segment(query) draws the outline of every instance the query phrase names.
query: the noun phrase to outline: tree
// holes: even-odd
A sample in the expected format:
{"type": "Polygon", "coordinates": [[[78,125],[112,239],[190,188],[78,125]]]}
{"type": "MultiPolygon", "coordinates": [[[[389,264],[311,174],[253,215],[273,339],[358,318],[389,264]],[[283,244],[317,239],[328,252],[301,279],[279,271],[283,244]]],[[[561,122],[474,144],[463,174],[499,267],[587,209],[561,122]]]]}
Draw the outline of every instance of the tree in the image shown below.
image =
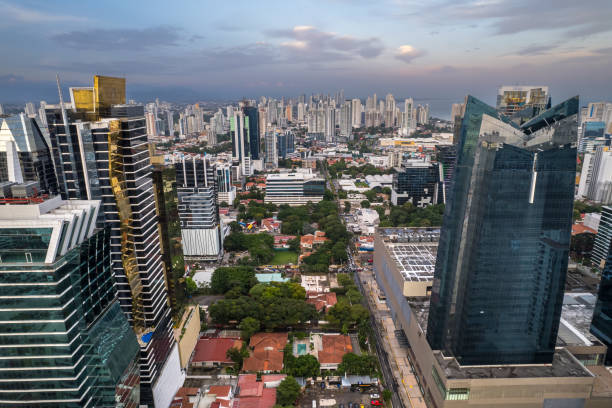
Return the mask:
{"type": "Polygon", "coordinates": [[[317,377],[320,373],[320,364],[317,359],[317,358],[312,355],[308,354],[302,355],[296,358],[290,353],[285,364],[285,372],[290,375],[296,377],[317,377]]]}
{"type": "Polygon", "coordinates": [[[293,376],[287,376],[279,385],[276,390],[276,404],[287,406],[293,406],[295,402],[300,394],[301,390],[300,386],[293,376]]]}
{"type": "Polygon", "coordinates": [[[384,389],[386,390],[383,390],[381,395],[383,399],[387,404],[391,401],[392,397],[392,391],[388,389],[384,389]]]}
{"type": "Polygon", "coordinates": [[[351,203],[349,201],[345,201],[344,206],[344,211],[345,213],[349,213],[351,209],[351,203]]]}
{"type": "Polygon", "coordinates": [[[219,205],[219,207],[224,208],[230,207],[229,206],[229,205],[226,201],[222,201],[219,205]]]}
{"type": "Polygon", "coordinates": [[[187,293],[190,295],[192,295],[198,291],[198,289],[197,285],[194,280],[190,277],[187,277],[185,280],[187,293]]]}
{"type": "Polygon", "coordinates": [[[370,206],[370,201],[366,200],[362,200],[360,204],[362,208],[369,208],[370,206]]]}
{"type": "Polygon", "coordinates": [[[333,192],[327,189],[326,188],[324,192],[324,196],[323,200],[328,201],[332,201],[334,200],[334,196],[333,192]]]}
{"type": "Polygon", "coordinates": [[[347,353],[342,357],[342,362],[339,366],[337,371],[342,374],[365,375],[373,375],[377,372],[378,364],[377,357],[374,355],[365,354],[359,355],[352,353],[347,353]]]}
{"type": "Polygon", "coordinates": [[[301,240],[299,236],[297,236],[297,237],[288,241],[287,243],[291,251],[299,253],[301,248],[301,240]]]}
{"type": "Polygon", "coordinates": [[[343,190],[339,190],[338,193],[338,197],[341,199],[345,199],[349,196],[348,195],[347,191],[343,190]]]}
{"type": "Polygon", "coordinates": [[[229,223],[229,228],[230,226],[231,233],[235,233],[243,231],[241,226],[238,222],[234,221],[233,221],[229,223]]]}
{"type": "Polygon", "coordinates": [[[246,342],[254,334],[260,330],[260,322],[256,319],[252,317],[245,317],[241,322],[238,327],[241,331],[241,336],[246,342]]]}
{"type": "Polygon", "coordinates": [[[247,294],[251,287],[257,284],[257,280],[255,277],[255,271],[252,267],[242,266],[237,266],[235,267],[220,267],[215,270],[211,278],[211,288],[213,293],[224,294],[234,287],[239,287],[240,293],[247,294]]]}
{"type": "Polygon", "coordinates": [[[228,349],[225,356],[234,362],[234,368],[237,372],[242,368],[243,360],[249,356],[248,348],[244,347],[240,349],[233,347],[228,349]]]}

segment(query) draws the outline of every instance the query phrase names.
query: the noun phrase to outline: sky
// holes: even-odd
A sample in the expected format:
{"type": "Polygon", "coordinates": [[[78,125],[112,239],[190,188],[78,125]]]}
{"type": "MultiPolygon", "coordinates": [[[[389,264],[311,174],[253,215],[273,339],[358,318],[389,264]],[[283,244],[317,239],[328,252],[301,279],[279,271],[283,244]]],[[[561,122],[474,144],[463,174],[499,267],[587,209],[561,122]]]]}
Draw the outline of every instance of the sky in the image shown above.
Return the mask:
{"type": "Polygon", "coordinates": [[[58,101],[55,74],[59,74],[64,87],[90,85],[94,74],[127,77],[128,97],[141,101],[155,99],[179,102],[249,98],[335,92],[343,88],[347,97],[365,97],[375,91],[379,97],[391,92],[398,100],[408,97],[431,104],[433,113],[450,111],[450,103],[462,101],[468,93],[494,104],[497,87],[504,85],[549,85],[554,104],[579,93],[582,103],[612,99],[612,0],[387,0],[202,1],[110,0],[93,2],[78,0],[0,0],[2,19],[0,27],[0,103],[46,100],[51,103],[58,101]]]}

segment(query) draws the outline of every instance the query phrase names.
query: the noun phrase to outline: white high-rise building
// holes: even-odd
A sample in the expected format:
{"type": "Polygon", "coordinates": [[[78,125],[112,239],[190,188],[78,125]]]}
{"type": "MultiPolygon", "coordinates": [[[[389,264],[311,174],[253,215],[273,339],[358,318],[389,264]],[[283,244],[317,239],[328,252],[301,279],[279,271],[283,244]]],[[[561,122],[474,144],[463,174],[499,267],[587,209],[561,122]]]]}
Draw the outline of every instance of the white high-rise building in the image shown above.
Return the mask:
{"type": "Polygon", "coordinates": [[[155,117],[153,112],[146,112],[145,115],[146,126],[146,130],[147,136],[151,137],[157,135],[156,128],[156,124],[155,117]]]}
{"type": "Polygon", "coordinates": [[[305,105],[303,102],[299,102],[297,108],[297,118],[298,122],[304,122],[305,118],[305,105]]]}
{"type": "Polygon", "coordinates": [[[329,143],[335,141],[336,118],[335,116],[336,110],[334,106],[326,106],[325,111],[325,141],[329,143]]]}
{"type": "Polygon", "coordinates": [[[346,100],[342,105],[340,111],[340,135],[350,139],[352,135],[352,123],[351,102],[346,100]]]}
{"type": "Polygon", "coordinates": [[[34,117],[36,114],[36,110],[34,104],[31,102],[27,102],[25,106],[25,113],[30,117],[34,117]]]}
{"type": "Polygon", "coordinates": [[[384,117],[385,127],[391,127],[395,126],[396,102],[392,94],[387,94],[385,99],[384,112],[384,117]]]}
{"type": "Polygon", "coordinates": [[[277,140],[276,131],[270,131],[265,133],[264,139],[265,143],[265,164],[266,168],[274,168],[278,167],[278,161],[277,140]]]}
{"type": "Polygon", "coordinates": [[[406,136],[410,134],[416,127],[412,120],[413,116],[414,102],[412,98],[407,98],[409,99],[405,99],[404,106],[404,112],[402,116],[402,120],[401,131],[402,135],[406,136]]]}
{"type": "Polygon", "coordinates": [[[607,147],[598,147],[594,154],[588,153],[584,156],[582,169],[579,186],[577,194],[578,198],[585,198],[598,203],[607,204],[612,204],[612,151],[607,147]]]}
{"type": "Polygon", "coordinates": [[[427,104],[423,106],[422,105],[418,105],[416,112],[417,120],[417,124],[421,125],[426,124],[429,122],[429,105],[427,104]]]}
{"type": "Polygon", "coordinates": [[[352,127],[357,128],[361,127],[361,121],[362,105],[360,99],[354,99],[350,102],[352,103],[351,107],[352,111],[352,127]]]}

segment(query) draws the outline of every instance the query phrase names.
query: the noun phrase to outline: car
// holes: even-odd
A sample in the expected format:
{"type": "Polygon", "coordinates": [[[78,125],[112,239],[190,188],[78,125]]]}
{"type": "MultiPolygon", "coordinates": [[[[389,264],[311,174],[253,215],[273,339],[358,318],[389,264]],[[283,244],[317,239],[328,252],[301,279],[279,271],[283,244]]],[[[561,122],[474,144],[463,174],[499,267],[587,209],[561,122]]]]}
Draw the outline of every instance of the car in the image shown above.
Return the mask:
{"type": "Polygon", "coordinates": [[[380,397],[380,395],[375,393],[371,394],[370,393],[370,398],[374,400],[375,399],[379,399],[380,397]]]}
{"type": "Polygon", "coordinates": [[[382,402],[381,403],[378,399],[374,399],[372,400],[371,401],[371,405],[376,406],[381,406],[383,405],[382,402]]]}

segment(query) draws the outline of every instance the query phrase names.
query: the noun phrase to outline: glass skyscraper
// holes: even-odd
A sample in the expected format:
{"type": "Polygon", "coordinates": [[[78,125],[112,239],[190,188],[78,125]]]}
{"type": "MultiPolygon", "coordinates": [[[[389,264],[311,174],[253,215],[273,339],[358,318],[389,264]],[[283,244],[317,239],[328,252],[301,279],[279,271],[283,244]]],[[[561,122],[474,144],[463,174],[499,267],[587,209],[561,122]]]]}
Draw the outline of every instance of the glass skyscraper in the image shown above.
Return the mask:
{"type": "Polygon", "coordinates": [[[139,402],[137,367],[139,348],[137,340],[119,306],[111,272],[110,243],[110,229],[95,229],[96,217],[100,205],[100,201],[62,201],[59,196],[51,199],[20,205],[0,205],[0,343],[2,347],[0,362],[0,406],[37,406],[69,408],[74,407],[115,407],[118,401],[125,407],[137,407],[139,402]]]}
{"type": "Polygon", "coordinates": [[[590,331],[602,341],[608,348],[605,365],[612,365],[612,276],[612,244],[611,242],[607,255],[599,287],[598,298],[594,312],[590,331]]]}
{"type": "Polygon", "coordinates": [[[578,97],[571,98],[519,126],[486,104],[469,95],[461,128],[452,192],[448,198],[438,252],[428,320],[427,338],[432,348],[454,356],[460,364],[476,365],[551,363],[559,324],[568,259],[575,179],[578,97]]]}

